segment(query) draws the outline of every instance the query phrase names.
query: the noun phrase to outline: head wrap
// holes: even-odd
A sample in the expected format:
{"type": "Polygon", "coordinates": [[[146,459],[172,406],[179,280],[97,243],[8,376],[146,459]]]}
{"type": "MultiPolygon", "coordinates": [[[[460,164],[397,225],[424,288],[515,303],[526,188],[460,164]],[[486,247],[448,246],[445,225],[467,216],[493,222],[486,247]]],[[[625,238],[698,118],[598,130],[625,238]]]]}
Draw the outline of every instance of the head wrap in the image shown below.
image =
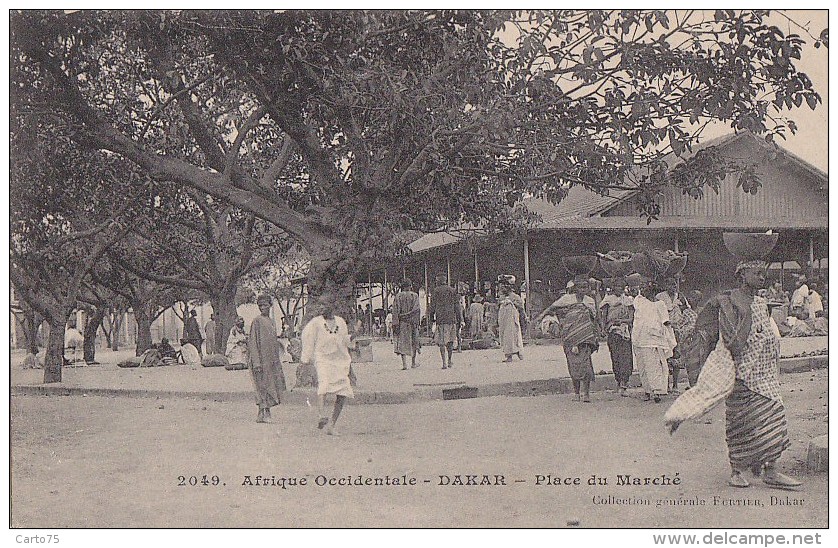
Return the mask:
{"type": "Polygon", "coordinates": [[[626,281],[628,286],[635,287],[639,287],[647,284],[651,279],[638,273],[634,273],[626,277],[626,281]]]}
{"type": "Polygon", "coordinates": [[[515,284],[517,278],[513,275],[507,274],[503,274],[498,276],[498,280],[497,278],[498,283],[502,283],[506,284],[511,285],[515,284]]]}
{"type": "Polygon", "coordinates": [[[272,299],[270,295],[264,294],[262,294],[257,297],[257,305],[263,303],[261,302],[265,302],[269,304],[272,304],[272,299]]]}
{"type": "Polygon", "coordinates": [[[737,274],[741,271],[745,269],[766,269],[768,265],[765,261],[757,259],[758,260],[747,260],[739,262],[736,267],[735,274],[737,274]]]}

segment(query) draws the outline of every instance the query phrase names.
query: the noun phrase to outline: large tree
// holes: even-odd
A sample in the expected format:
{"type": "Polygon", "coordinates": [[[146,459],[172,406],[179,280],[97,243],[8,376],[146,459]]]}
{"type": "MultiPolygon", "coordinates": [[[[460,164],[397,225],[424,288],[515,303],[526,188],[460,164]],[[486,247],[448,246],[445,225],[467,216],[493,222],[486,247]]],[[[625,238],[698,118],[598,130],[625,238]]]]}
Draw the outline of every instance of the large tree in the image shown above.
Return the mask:
{"type": "MultiPolygon", "coordinates": [[[[228,333],[236,318],[236,293],[243,278],[272,260],[287,247],[287,239],[281,231],[255,216],[196,192],[164,192],[155,195],[155,208],[132,225],[132,236],[110,250],[109,257],[112,264],[136,276],[155,283],[182,289],[183,296],[190,290],[193,298],[199,292],[206,296],[212,305],[218,333],[228,333]]],[[[225,337],[216,337],[216,348],[208,349],[208,353],[224,353],[225,337]]]]}
{"type": "MultiPolygon", "coordinates": [[[[314,297],[348,299],[353,276],[365,264],[389,254],[405,229],[436,230],[466,222],[500,228],[515,219],[513,206],[524,192],[560,201],[573,184],[604,192],[623,185],[644,190],[646,214],[655,215],[654,195],[664,184],[676,184],[695,196],[735,169],[742,173],[742,188],[752,192],[760,184],[746,166],[722,162],[712,149],[696,154],[674,172],[660,159],[667,151],[686,156],[708,122],[719,121],[771,137],[791,127],[779,112],[806,102],[813,109],[820,100],[808,77],[796,68],[804,39],[767,23],[768,12],[751,10],[690,11],[570,10],[516,12],[512,11],[343,11],[13,12],[11,19],[12,103],[48,103],[76,129],[75,142],[126,157],[155,180],[171,182],[214,196],[277,225],[303,246],[312,260],[307,284],[314,297]]],[[[826,44],[826,32],[811,40],[826,44]]]]}
{"type": "MultiPolygon", "coordinates": [[[[138,357],[152,346],[151,324],[168,309],[180,301],[191,297],[189,289],[146,279],[123,267],[120,251],[130,236],[109,249],[104,260],[91,274],[91,279],[95,286],[102,288],[118,299],[128,304],[133,312],[137,325],[137,336],[135,352],[138,357]]],[[[114,330],[119,328],[111,325],[112,344],[116,343],[114,330]]],[[[143,249],[138,247],[137,252],[142,253],[143,249]]]]}
{"type": "Polygon", "coordinates": [[[10,181],[10,205],[11,227],[9,275],[19,297],[48,322],[50,331],[44,363],[44,382],[60,382],[63,362],[65,325],[90,275],[109,247],[128,233],[128,218],[145,195],[139,188],[128,187],[128,192],[120,191],[123,176],[130,177],[131,172],[118,157],[105,155],[97,151],[81,150],[65,138],[45,138],[43,132],[51,129],[53,137],[62,133],[62,128],[49,122],[49,113],[17,111],[12,114],[10,181]]]}

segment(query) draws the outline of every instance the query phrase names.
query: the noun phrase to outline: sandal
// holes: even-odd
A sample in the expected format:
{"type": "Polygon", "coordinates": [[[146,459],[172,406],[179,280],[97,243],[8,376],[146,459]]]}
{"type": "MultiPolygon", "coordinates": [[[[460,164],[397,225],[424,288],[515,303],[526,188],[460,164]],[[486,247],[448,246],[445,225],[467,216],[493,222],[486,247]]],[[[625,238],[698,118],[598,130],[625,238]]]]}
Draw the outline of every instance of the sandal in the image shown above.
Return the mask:
{"type": "Polygon", "coordinates": [[[329,422],[329,418],[321,418],[318,423],[317,427],[322,430],[328,423],[329,422]]]}
{"type": "Polygon", "coordinates": [[[796,479],[781,473],[776,472],[769,476],[767,475],[763,478],[763,482],[769,487],[788,490],[795,490],[801,486],[802,486],[802,482],[796,479]]]}
{"type": "Polygon", "coordinates": [[[750,484],[741,474],[737,473],[730,476],[728,481],[728,485],[732,487],[741,488],[745,488],[750,487],[750,484]]]}

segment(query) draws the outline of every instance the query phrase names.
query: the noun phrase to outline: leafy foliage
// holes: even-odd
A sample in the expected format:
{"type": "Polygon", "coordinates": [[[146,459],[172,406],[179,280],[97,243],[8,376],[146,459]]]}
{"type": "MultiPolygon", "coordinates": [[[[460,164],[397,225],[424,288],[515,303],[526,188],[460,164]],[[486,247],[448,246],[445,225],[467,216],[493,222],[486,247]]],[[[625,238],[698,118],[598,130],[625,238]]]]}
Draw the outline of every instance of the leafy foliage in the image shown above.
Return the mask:
{"type": "MultiPolygon", "coordinates": [[[[739,170],[744,191],[756,190],[758,183],[745,165],[713,164],[713,151],[692,154],[705,127],[713,120],[772,139],[796,128],[778,113],[805,104],[814,109],[821,100],[808,77],[796,69],[804,39],[767,22],[769,13],[762,10],[674,11],[648,10],[568,10],[504,11],[412,10],[408,11],[269,11],[13,12],[11,20],[12,103],[22,110],[48,105],[74,142],[113,152],[131,161],[150,178],[180,184],[251,212],[281,228],[306,249],[312,260],[311,287],[315,294],[328,289],[322,282],[350,279],[361,264],[390,256],[405,243],[399,238],[410,230],[430,231],[464,225],[506,229],[523,222],[514,205],[528,194],[559,202],[575,184],[603,193],[615,188],[641,189],[644,214],[654,217],[656,190],[674,183],[694,197],[718,185],[721,176],[739,170]],[[682,167],[673,170],[665,154],[686,159],[682,167]]],[[[828,46],[827,31],[811,41],[828,46]]]]}

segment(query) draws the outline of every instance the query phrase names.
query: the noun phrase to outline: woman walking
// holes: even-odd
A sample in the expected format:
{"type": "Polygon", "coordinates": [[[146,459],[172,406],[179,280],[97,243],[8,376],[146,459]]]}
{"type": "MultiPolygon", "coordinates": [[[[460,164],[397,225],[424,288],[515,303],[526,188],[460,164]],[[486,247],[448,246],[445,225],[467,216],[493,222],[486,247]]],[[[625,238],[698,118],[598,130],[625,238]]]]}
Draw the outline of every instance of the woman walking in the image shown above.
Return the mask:
{"type": "Polygon", "coordinates": [[[419,367],[416,358],[420,348],[419,335],[419,325],[421,317],[419,296],[413,290],[413,285],[411,279],[404,279],[400,285],[400,291],[395,297],[392,309],[392,323],[394,346],[394,352],[401,357],[403,371],[408,369],[407,361],[409,356],[411,361],[411,368],[419,367]]]}
{"type": "Polygon", "coordinates": [[[480,295],[476,295],[468,308],[469,332],[471,338],[475,339],[479,337],[483,330],[483,323],[484,309],[483,300],[480,295]]]}
{"type": "Polygon", "coordinates": [[[354,397],[349,377],[351,360],[349,350],[354,344],[346,323],[342,317],[335,315],[333,304],[325,304],[321,314],[311,319],[302,331],[302,345],[301,364],[314,364],[317,375],[317,405],[320,416],[318,429],[326,428],[326,434],[336,435],[335,425],[345,404],[346,399],[354,397]],[[335,395],[335,401],[331,417],[326,416],[325,401],[327,395],[335,395]]]}
{"type": "Polygon", "coordinates": [[[592,353],[597,351],[599,347],[599,326],[595,311],[596,305],[591,306],[590,291],[590,284],[586,276],[576,276],[570,289],[575,297],[575,302],[563,307],[559,320],[559,331],[574,389],[574,401],[590,402],[590,385],[594,378],[594,373],[592,363],[592,353]]]}
{"type": "Polygon", "coordinates": [[[501,348],[504,354],[504,362],[512,362],[512,355],[517,355],[519,359],[523,360],[522,348],[523,344],[520,317],[524,307],[522,298],[513,291],[512,286],[515,281],[515,277],[511,275],[504,275],[499,278],[498,330],[501,348]]]}
{"type": "Polygon", "coordinates": [[[679,397],[666,414],[665,419],[672,434],[683,421],[702,416],[724,398],[726,405],[726,440],[731,471],[728,483],[733,487],[747,488],[750,484],[743,474],[749,470],[756,476],[762,475],[764,484],[777,489],[795,489],[801,485],[800,481],[779,472],[777,463],[783,451],[790,446],[785,410],[778,381],[780,347],[779,330],[768,314],[767,300],[756,293],[765,286],[767,262],[752,259],[739,262],[735,271],[741,287],[712,298],[701,312],[701,318],[712,313],[718,322],[718,329],[713,329],[711,343],[717,347],[708,357],[695,386],[679,397]]]}
{"type": "Polygon", "coordinates": [[[620,396],[626,397],[628,385],[633,369],[633,361],[631,335],[631,330],[634,314],[633,300],[626,287],[624,290],[604,308],[605,318],[604,325],[607,335],[607,343],[611,359],[613,371],[620,396]]]}

